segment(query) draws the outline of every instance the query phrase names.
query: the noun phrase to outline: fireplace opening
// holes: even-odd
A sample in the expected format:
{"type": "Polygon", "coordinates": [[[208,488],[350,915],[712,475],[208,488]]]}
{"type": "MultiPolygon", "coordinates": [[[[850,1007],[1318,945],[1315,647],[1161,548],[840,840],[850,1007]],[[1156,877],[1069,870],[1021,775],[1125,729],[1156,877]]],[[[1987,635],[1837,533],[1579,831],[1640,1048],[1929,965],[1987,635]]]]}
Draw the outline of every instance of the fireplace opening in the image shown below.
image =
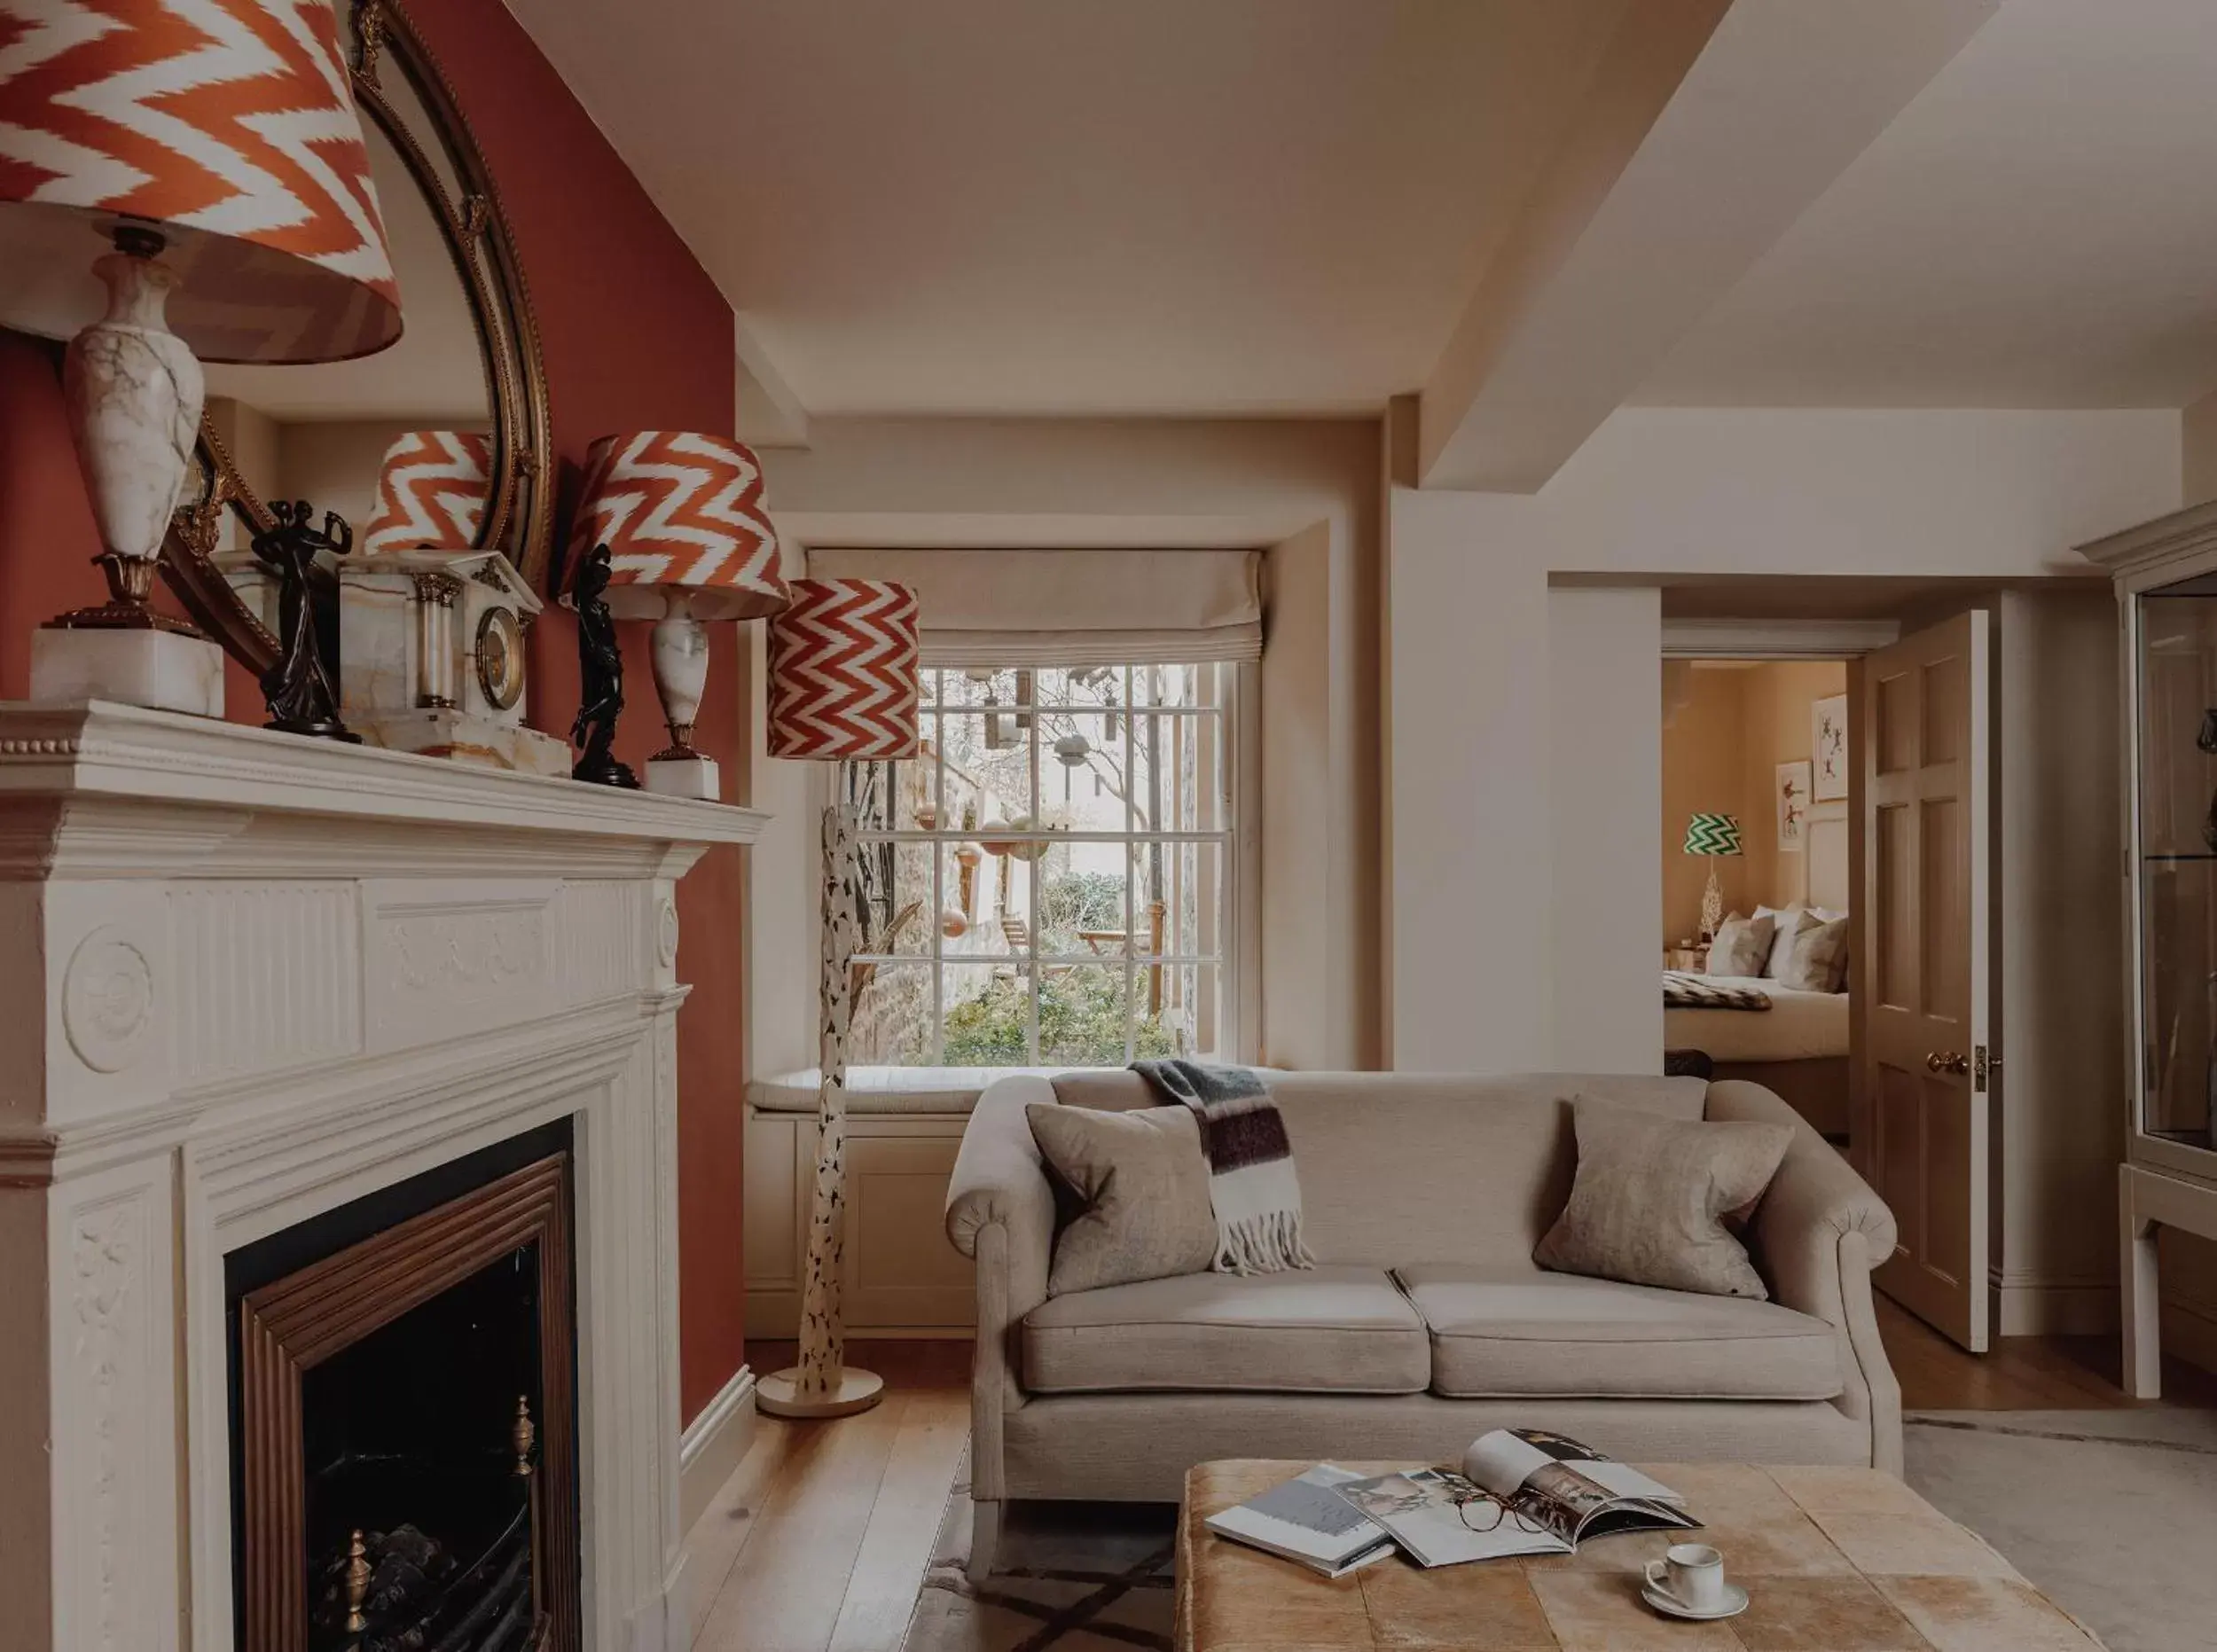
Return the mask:
{"type": "Polygon", "coordinates": [[[231,1340],[235,1621],[241,1652],[533,1652],[576,1648],[579,1614],[569,1137],[567,1121],[440,1167],[232,1253],[226,1262],[231,1340]]]}

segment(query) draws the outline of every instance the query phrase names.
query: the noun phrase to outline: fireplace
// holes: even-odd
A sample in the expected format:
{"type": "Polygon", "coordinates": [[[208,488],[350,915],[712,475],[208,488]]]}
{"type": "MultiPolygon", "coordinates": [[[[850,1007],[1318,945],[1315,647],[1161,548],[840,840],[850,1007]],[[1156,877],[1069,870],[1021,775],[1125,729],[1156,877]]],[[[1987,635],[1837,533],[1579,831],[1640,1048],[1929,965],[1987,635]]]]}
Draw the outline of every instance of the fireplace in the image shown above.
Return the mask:
{"type": "Polygon", "coordinates": [[[480,1607],[512,1646],[682,1652],[689,1638],[679,1484],[676,1198],[678,881],[710,847],[752,842],[764,821],[749,810],[278,735],[200,718],[98,705],[0,712],[0,1011],[11,1059],[0,1128],[0,1641],[34,1652],[237,1652],[241,1646],[320,1652],[344,1618],[361,1529],[364,1640],[380,1632],[378,1568],[397,1554],[451,1594],[428,1648],[480,1607]]]}
{"type": "Polygon", "coordinates": [[[575,1652],[578,1615],[569,1125],[566,1119],[462,1157],[231,1253],[224,1260],[231,1361],[232,1487],[237,1644],[241,1652],[575,1652]]]}

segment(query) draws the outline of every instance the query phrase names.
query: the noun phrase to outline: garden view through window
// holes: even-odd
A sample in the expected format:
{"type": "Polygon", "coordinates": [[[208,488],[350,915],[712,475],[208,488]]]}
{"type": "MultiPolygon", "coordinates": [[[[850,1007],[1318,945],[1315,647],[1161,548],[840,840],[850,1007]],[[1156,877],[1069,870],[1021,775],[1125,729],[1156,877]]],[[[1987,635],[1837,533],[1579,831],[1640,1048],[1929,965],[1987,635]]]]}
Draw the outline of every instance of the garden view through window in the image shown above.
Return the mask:
{"type": "Polygon", "coordinates": [[[863,873],[849,1061],[864,1064],[975,1066],[1119,1065],[1139,1057],[1212,1054],[1229,1044],[1226,960],[1232,880],[1228,701],[1235,668],[1226,663],[923,670],[920,756],[915,760],[844,764],[842,778],[861,825],[863,873]]]}

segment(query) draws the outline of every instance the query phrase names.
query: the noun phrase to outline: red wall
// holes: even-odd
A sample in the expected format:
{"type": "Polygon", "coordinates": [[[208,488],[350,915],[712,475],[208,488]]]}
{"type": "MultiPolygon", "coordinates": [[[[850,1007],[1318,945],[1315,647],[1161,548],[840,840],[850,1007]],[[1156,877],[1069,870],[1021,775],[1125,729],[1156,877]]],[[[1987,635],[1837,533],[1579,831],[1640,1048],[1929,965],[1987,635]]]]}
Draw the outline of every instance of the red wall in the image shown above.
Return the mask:
{"type": "MultiPolygon", "coordinates": [[[[715,286],[501,0],[411,0],[409,9],[451,82],[502,192],[539,324],[560,474],[559,528],[566,526],[585,448],[599,434],[635,428],[733,429],[736,358],[732,312],[715,286]]],[[[695,989],[679,1020],[679,1191],[682,1407],[690,1420],[743,1363],[743,1303],[740,1198],[743,1100],[740,858],[736,849],[712,849],[678,889],[683,937],[679,972],[695,989]]],[[[54,612],[99,598],[98,544],[62,418],[55,347],[0,331],[0,698],[27,693],[28,632],[54,612]]],[[[551,609],[532,630],[532,723],[564,734],[578,701],[574,628],[566,612],[551,609]]],[[[728,792],[742,756],[734,638],[715,627],[709,698],[699,712],[695,743],[722,762],[728,792]]],[[[646,627],[626,628],[627,709],[618,752],[636,767],[665,741],[647,664],[646,627]]],[[[235,720],[262,720],[252,684],[234,669],[226,709],[235,720]]]]}

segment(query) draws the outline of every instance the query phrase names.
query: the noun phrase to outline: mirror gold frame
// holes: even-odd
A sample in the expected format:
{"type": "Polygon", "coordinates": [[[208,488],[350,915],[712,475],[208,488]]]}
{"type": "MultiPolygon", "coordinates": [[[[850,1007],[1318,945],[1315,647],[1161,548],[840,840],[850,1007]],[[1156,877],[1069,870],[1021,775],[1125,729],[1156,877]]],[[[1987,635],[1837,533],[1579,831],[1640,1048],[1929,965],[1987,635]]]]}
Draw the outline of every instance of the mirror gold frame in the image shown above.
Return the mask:
{"type": "MultiPolygon", "coordinates": [[[[350,80],[357,108],[377,121],[435,210],[471,305],[491,395],[494,467],[477,545],[503,551],[534,590],[545,591],[552,575],[552,528],[555,491],[548,395],[537,330],[521,264],[493,177],[438,63],[398,0],[356,0],[352,6],[350,80]],[[386,90],[387,76],[403,75],[433,131],[411,131],[386,90]],[[463,192],[453,198],[428,145],[442,151],[463,192]]],[[[234,511],[258,534],[273,525],[274,520],[203,415],[197,448],[203,480],[198,499],[182,508],[162,549],[162,575],[190,616],[257,678],[276,664],[278,641],[233,591],[214,560],[226,510],[234,511]]]]}

